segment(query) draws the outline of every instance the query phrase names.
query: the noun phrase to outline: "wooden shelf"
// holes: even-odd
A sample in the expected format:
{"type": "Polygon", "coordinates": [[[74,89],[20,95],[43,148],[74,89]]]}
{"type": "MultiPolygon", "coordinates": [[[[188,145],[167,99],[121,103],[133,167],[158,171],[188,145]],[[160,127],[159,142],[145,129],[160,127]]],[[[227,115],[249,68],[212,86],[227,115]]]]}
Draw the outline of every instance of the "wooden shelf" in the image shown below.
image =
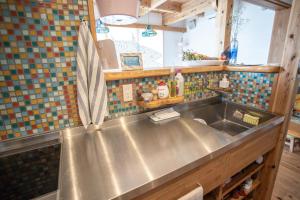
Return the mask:
{"type": "MultiPolygon", "coordinates": [[[[278,66],[200,66],[186,67],[178,66],[173,68],[177,69],[181,69],[181,70],[183,74],[194,73],[214,72],[221,71],[237,71],[246,72],[269,73],[278,73],[280,72],[282,68],[278,66]]],[[[143,78],[147,77],[164,76],[169,76],[171,73],[171,69],[170,67],[166,67],[164,68],[157,68],[141,70],[132,71],[112,70],[105,70],[104,72],[106,81],[119,80],[135,78],[143,78]]]]}
{"type": "Polygon", "coordinates": [[[256,189],[261,183],[259,180],[255,180],[253,183],[252,187],[248,193],[247,196],[241,196],[237,199],[233,198],[229,198],[229,200],[241,200],[245,199],[248,195],[256,189]]]}
{"type": "Polygon", "coordinates": [[[180,103],[182,103],[184,100],[184,96],[180,96],[176,97],[172,97],[165,99],[160,99],[155,101],[147,102],[142,101],[138,101],[138,105],[141,107],[149,109],[157,108],[162,106],[175,104],[180,103]]]}
{"type": "Polygon", "coordinates": [[[264,165],[265,164],[260,164],[253,163],[245,169],[240,173],[234,176],[233,177],[231,181],[223,187],[223,193],[222,195],[223,197],[229,193],[244,182],[245,181],[260,170],[261,170],[264,165]]]}
{"type": "Polygon", "coordinates": [[[234,91],[230,88],[206,88],[208,89],[216,92],[219,93],[227,95],[232,93],[234,91]]]}
{"type": "Polygon", "coordinates": [[[249,72],[266,73],[279,73],[282,69],[281,67],[275,66],[224,66],[224,71],[232,71],[249,72]]]}

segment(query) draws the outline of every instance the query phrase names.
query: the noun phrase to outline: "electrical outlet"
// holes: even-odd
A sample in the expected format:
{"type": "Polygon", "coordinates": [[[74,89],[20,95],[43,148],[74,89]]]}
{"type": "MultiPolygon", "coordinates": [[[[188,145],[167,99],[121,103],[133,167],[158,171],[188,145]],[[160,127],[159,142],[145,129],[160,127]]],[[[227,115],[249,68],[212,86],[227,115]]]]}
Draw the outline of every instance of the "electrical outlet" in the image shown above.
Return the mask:
{"type": "Polygon", "coordinates": [[[127,85],[123,85],[123,98],[124,102],[128,102],[133,100],[133,91],[132,84],[125,84],[127,85]]]}

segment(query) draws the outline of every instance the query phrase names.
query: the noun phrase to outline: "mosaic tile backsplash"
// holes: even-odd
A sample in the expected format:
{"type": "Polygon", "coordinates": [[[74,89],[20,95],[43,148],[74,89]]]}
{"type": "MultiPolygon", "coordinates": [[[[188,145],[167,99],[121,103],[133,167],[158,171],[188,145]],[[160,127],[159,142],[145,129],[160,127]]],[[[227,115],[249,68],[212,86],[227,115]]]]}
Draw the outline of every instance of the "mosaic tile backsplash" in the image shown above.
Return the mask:
{"type": "MultiPolygon", "coordinates": [[[[228,98],[234,102],[252,106],[267,110],[269,107],[271,93],[275,74],[261,73],[237,72],[228,73],[230,81],[230,87],[234,89],[232,94],[228,98]]],[[[138,79],[131,79],[112,81],[107,82],[108,89],[109,109],[110,114],[109,118],[113,118],[123,116],[134,114],[145,111],[137,105],[137,91],[141,89],[145,92],[151,91],[151,89],[156,87],[160,80],[167,81],[169,77],[164,76],[162,77],[153,77],[138,79]],[[122,84],[132,84],[133,88],[134,100],[131,102],[124,102],[123,99],[122,84]]],[[[208,73],[200,73],[186,74],[184,75],[185,83],[185,89],[184,94],[186,102],[217,96],[215,92],[207,89],[207,87],[218,87],[219,81],[222,79],[224,72],[210,72],[208,73]]]]}
{"type": "Polygon", "coordinates": [[[34,0],[0,0],[0,93],[0,140],[4,140],[46,132],[67,127],[76,126],[80,124],[76,101],[76,59],[77,33],[81,17],[88,15],[87,0],[42,0],[38,1],[34,0]]]}
{"type": "MultiPolygon", "coordinates": [[[[109,114],[110,112],[109,118],[113,118],[139,113],[145,111],[137,105],[137,91],[141,90],[144,92],[150,92],[152,88],[156,88],[160,81],[168,82],[169,76],[163,76],[161,77],[153,77],[137,79],[131,79],[111,81],[107,82],[108,94],[108,100],[109,114]],[[129,102],[123,102],[123,96],[122,85],[127,84],[133,84],[133,101],[129,102]]],[[[204,99],[210,97],[216,96],[218,95],[214,92],[206,88],[210,85],[217,85],[223,74],[219,72],[212,72],[208,73],[199,73],[184,75],[185,81],[185,100],[190,101],[204,99]]]]}
{"type": "Polygon", "coordinates": [[[234,102],[243,104],[255,107],[266,110],[270,107],[270,100],[275,74],[271,73],[258,73],[232,72],[229,73],[231,88],[234,88],[233,94],[229,96],[230,100],[234,102]]]}

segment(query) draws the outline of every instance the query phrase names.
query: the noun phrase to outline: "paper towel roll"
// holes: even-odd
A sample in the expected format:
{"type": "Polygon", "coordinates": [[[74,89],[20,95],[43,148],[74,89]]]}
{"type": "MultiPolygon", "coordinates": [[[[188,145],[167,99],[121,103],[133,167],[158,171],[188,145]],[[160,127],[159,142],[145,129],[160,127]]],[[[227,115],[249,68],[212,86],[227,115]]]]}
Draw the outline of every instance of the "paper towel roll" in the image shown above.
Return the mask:
{"type": "Polygon", "coordinates": [[[199,186],[187,194],[179,198],[178,200],[203,200],[203,190],[202,186],[199,186]]]}

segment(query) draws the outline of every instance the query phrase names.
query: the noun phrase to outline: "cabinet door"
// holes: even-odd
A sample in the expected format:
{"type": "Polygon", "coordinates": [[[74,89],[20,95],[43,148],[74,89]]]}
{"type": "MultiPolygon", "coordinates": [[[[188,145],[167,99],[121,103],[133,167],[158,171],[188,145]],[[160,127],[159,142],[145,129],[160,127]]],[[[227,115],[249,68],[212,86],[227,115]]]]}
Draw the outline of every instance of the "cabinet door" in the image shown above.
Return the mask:
{"type": "Polygon", "coordinates": [[[228,172],[227,176],[230,177],[238,172],[256,160],[259,156],[264,154],[266,153],[275,147],[279,132],[280,128],[279,126],[276,127],[270,130],[259,133],[259,137],[235,148],[229,153],[229,161],[228,172]]]}
{"type": "Polygon", "coordinates": [[[215,188],[220,185],[225,181],[225,177],[223,171],[224,163],[229,159],[226,159],[226,155],[217,158],[204,165],[197,168],[171,181],[156,189],[152,190],[141,196],[136,199],[153,200],[171,200],[177,199],[188,193],[194,189],[200,184],[202,185],[205,194],[211,191],[215,188]]]}

